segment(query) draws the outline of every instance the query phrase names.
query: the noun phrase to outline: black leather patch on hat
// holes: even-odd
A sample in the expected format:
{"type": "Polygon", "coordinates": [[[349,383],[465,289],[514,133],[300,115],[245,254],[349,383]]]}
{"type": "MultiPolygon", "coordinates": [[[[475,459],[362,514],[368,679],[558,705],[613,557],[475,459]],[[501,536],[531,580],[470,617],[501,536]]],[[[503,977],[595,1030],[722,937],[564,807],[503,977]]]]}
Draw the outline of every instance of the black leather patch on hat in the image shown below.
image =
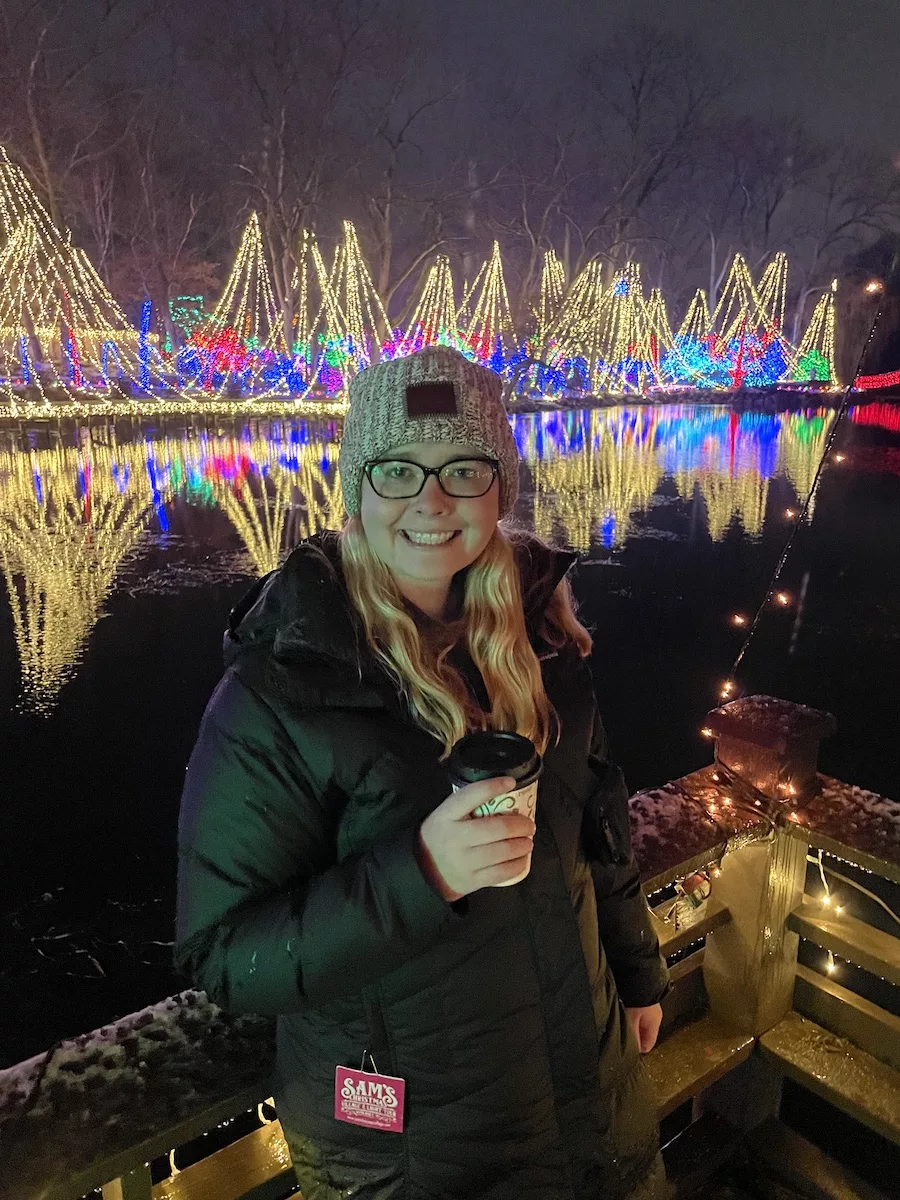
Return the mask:
{"type": "Polygon", "coordinates": [[[452,382],[442,381],[409,385],[406,389],[406,409],[408,418],[414,418],[435,415],[458,416],[458,406],[456,390],[452,382]]]}

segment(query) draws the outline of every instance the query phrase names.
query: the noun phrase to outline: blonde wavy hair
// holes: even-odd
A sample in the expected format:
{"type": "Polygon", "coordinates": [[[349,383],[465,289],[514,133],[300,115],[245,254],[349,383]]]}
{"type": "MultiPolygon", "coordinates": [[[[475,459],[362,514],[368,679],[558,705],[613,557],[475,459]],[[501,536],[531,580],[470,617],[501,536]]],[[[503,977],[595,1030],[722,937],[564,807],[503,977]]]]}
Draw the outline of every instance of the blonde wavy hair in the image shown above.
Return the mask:
{"type": "MultiPolygon", "coordinates": [[[[486,547],[466,572],[463,606],[468,651],[482,678],[492,707],[487,714],[476,705],[460,673],[447,661],[452,645],[430,654],[403,602],[403,598],[386,564],[372,550],[358,516],[349,518],[341,532],[341,564],[351,601],[362,620],[369,646],[399,686],[417,722],[445,744],[441,760],[447,758],[454,743],[467,732],[480,729],[514,731],[532,739],[541,755],[560,734],[559,720],[543,686],[539,661],[526,633],[524,609],[514,545],[528,536],[498,525],[486,547]]],[[[591,652],[591,636],[578,619],[570,586],[565,577],[556,587],[544,613],[539,634],[554,650],[572,642],[584,658],[591,652]]]]}

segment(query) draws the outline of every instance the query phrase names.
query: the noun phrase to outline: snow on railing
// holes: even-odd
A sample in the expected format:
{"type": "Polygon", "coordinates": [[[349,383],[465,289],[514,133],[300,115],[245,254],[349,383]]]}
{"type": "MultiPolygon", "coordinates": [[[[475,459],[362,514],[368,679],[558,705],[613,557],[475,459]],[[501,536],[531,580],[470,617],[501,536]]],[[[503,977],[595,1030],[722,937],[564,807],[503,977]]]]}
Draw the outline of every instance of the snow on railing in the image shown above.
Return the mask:
{"type": "MultiPolygon", "coordinates": [[[[717,740],[714,765],[631,798],[632,840],[648,895],[686,886],[684,880],[706,880],[738,929],[763,926],[767,937],[736,939],[726,926],[709,933],[703,970],[713,1011],[725,1009],[733,1020],[756,1036],[779,1020],[791,1007],[796,959],[796,936],[786,932],[786,919],[801,895],[810,846],[900,883],[900,804],[815,773],[818,740],[833,729],[833,719],[812,709],[766,697],[748,697],[711,712],[705,731],[717,740]]],[[[68,1040],[0,1075],[0,1200],[72,1200],[131,1173],[129,1196],[151,1197],[149,1163],[261,1103],[271,1093],[270,1075],[274,1062],[274,1022],[258,1017],[230,1017],[197,991],[186,991],[78,1038],[68,1040]]]]}

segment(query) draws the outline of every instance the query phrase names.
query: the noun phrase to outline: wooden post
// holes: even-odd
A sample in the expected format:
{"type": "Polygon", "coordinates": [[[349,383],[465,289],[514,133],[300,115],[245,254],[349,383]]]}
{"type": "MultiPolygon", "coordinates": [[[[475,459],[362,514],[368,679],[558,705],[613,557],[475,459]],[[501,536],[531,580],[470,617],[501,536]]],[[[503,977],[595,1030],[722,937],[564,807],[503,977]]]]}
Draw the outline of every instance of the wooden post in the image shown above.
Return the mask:
{"type": "Polygon", "coordinates": [[[757,1036],[771,1027],[791,1008],[799,938],[786,928],[786,919],[802,898],[806,861],[806,844],[778,828],[770,842],[753,842],[727,855],[713,886],[716,898],[729,907],[731,922],[711,932],[707,938],[703,969],[711,1010],[733,1026],[757,1036]]]}
{"type": "MultiPolygon", "coordinates": [[[[713,896],[728,907],[732,921],[711,931],[707,938],[703,969],[711,1012],[738,1029],[759,1037],[792,1009],[799,937],[787,929],[787,917],[802,900],[806,870],[807,845],[777,824],[819,791],[816,768],[819,741],[836,728],[833,716],[772,697],[752,696],[734,701],[708,714],[706,724],[716,736],[716,765],[724,768],[723,777],[734,783],[734,801],[755,805],[774,822],[771,839],[747,843],[725,856],[713,885],[713,896]]],[[[707,1098],[708,1105],[740,1127],[753,1127],[777,1109],[780,1087],[776,1076],[753,1058],[707,1098]]]]}
{"type": "Polygon", "coordinates": [[[818,749],[822,738],[835,732],[836,722],[831,714],[788,701],[766,696],[748,696],[726,704],[708,714],[705,724],[716,737],[716,762],[748,785],[757,794],[787,808],[818,793],[817,766],[818,749]]]}

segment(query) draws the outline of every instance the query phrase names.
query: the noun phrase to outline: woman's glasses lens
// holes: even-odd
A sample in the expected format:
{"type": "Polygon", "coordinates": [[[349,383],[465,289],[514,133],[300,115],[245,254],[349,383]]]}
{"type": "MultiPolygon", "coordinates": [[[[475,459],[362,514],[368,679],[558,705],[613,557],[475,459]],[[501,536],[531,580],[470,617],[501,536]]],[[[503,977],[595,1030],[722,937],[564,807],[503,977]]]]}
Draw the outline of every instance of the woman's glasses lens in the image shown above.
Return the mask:
{"type": "MultiPolygon", "coordinates": [[[[446,493],[457,498],[476,497],[486,494],[493,482],[495,472],[492,463],[481,459],[455,461],[445,465],[439,472],[439,480],[446,493]]],[[[370,481],[376,493],[385,498],[407,498],[416,495],[423,487],[426,472],[418,464],[402,461],[385,461],[373,465],[370,469],[370,481]]]]}

